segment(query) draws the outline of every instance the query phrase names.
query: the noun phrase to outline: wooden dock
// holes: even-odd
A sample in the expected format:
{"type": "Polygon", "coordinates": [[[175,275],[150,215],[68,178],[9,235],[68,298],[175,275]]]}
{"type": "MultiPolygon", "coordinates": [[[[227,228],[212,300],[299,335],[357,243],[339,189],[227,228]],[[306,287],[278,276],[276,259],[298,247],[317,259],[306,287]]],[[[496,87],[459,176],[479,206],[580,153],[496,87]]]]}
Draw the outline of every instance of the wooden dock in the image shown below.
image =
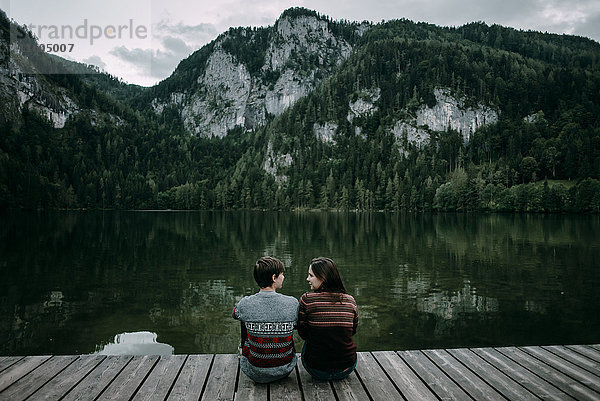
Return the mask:
{"type": "Polygon", "coordinates": [[[100,356],[96,355],[62,356],[0,357],[0,400],[201,400],[355,400],[359,401],[398,400],[432,401],[441,400],[600,400],[600,345],[572,345],[568,346],[517,347],[363,352],[359,353],[356,371],[347,379],[336,382],[319,382],[312,380],[300,363],[288,378],[268,385],[255,384],[240,372],[237,356],[233,354],[153,356],[100,356]]]}

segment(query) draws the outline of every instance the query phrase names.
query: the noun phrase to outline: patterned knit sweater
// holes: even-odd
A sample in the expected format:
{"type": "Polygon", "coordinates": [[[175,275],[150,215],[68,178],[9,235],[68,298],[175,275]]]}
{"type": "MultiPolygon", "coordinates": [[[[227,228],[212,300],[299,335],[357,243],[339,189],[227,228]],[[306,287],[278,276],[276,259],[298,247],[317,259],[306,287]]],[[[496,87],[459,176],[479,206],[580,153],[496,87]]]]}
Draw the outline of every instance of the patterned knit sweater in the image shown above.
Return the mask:
{"type": "Polygon", "coordinates": [[[347,294],[323,292],[310,292],[302,295],[300,302],[300,306],[298,318],[298,331],[301,337],[306,340],[306,348],[304,356],[304,360],[311,368],[325,371],[346,369],[356,362],[356,347],[351,336],[356,333],[358,322],[358,312],[356,303],[353,297],[347,294]]]}
{"type": "Polygon", "coordinates": [[[265,383],[284,377],[296,366],[297,358],[294,350],[293,331],[297,323],[298,301],[293,297],[279,294],[274,291],[261,291],[253,295],[242,298],[233,310],[233,317],[243,322],[242,327],[242,338],[244,339],[240,366],[246,375],[256,382],[265,383]]]}

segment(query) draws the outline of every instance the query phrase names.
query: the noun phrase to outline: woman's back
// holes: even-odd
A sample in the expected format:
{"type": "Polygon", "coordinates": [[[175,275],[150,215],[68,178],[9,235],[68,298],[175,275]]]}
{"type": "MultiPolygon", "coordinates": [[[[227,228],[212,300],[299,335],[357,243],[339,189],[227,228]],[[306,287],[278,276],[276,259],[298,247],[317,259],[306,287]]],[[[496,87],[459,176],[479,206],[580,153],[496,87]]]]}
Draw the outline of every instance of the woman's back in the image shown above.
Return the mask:
{"type": "Polygon", "coordinates": [[[353,297],[347,294],[334,292],[311,292],[301,295],[298,322],[298,331],[300,335],[306,342],[307,347],[305,353],[306,362],[315,369],[328,370],[343,369],[353,365],[356,360],[356,347],[352,339],[353,334],[355,334],[358,323],[358,314],[356,302],[353,297]]]}

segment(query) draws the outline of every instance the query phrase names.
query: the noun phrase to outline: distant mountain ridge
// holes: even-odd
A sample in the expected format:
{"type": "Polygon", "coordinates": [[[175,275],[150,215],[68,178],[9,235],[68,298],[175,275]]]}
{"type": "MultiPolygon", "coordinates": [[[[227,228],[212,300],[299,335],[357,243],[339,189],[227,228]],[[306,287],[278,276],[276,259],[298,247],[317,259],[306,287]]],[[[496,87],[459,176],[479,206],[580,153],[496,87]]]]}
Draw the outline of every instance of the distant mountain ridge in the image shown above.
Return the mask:
{"type": "Polygon", "coordinates": [[[367,24],[348,24],[335,22],[306,9],[291,9],[284,12],[274,25],[266,28],[232,28],[205,47],[180,63],[172,75],[146,93],[146,98],[151,97],[150,106],[159,114],[167,107],[174,107],[180,115],[186,130],[196,135],[222,137],[235,127],[253,130],[266,124],[269,116],[277,116],[299,99],[307,95],[324,78],[331,74],[334,67],[348,57],[358,37],[368,28],[367,24]]]}
{"type": "Polygon", "coordinates": [[[27,207],[288,209],[303,208],[378,210],[478,210],[559,211],[600,209],[600,44],[585,38],[523,31],[478,23],[450,29],[403,19],[376,24],[332,20],[306,8],[287,9],[272,26],[263,28],[232,28],[179,63],[172,75],[149,89],[126,84],[94,69],[83,75],[25,73],[32,69],[89,68],[40,53],[26,58],[9,39],[10,22],[3,16],[0,76],[0,126],[4,132],[0,146],[0,205],[27,207]],[[537,185],[541,177],[550,179],[551,185],[537,185]],[[577,180],[576,186],[562,180],[577,180]]]}

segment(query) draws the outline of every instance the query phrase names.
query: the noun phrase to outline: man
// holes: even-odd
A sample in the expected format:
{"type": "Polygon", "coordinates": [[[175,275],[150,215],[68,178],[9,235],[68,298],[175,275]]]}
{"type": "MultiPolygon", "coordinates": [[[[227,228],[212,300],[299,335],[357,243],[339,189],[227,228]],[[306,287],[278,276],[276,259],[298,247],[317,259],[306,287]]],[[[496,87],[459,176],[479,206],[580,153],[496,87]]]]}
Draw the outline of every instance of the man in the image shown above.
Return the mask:
{"type": "Polygon", "coordinates": [[[293,297],[279,294],[275,291],[281,288],[284,280],[284,264],[279,260],[268,255],[259,259],[254,266],[254,278],[260,288],[259,292],[253,295],[242,298],[233,310],[233,317],[242,322],[242,355],[240,361],[240,367],[247,376],[257,383],[268,383],[288,376],[297,363],[293,339],[293,330],[296,326],[299,306],[298,301],[293,297]]]}

